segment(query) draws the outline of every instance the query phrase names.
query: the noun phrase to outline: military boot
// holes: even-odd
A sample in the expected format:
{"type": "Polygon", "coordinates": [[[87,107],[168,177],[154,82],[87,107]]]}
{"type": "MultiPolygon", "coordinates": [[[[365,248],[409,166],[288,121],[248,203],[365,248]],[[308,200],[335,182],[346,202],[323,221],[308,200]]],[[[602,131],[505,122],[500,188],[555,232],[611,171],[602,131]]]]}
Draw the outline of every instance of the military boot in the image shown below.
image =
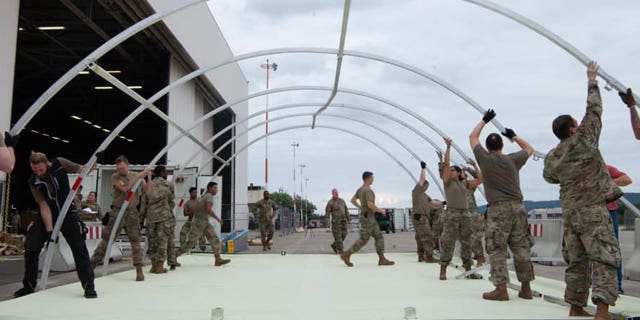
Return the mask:
{"type": "Polygon", "coordinates": [[[220,254],[215,254],[215,260],[214,264],[217,268],[217,266],[221,266],[227,264],[231,262],[231,260],[227,259],[225,259],[221,258],[220,254]]]}
{"type": "Polygon", "coordinates": [[[485,257],[483,256],[485,255],[478,255],[476,258],[477,261],[476,266],[477,267],[481,267],[486,261],[485,257]]]}
{"type": "MultiPolygon", "coordinates": [[[[474,272],[475,273],[472,273],[465,277],[468,279],[482,279],[482,276],[474,272]]],[[[467,272],[471,270],[471,267],[469,266],[465,266],[464,268],[466,272],[467,272]]]]}
{"type": "Polygon", "coordinates": [[[530,282],[522,282],[521,290],[520,291],[518,295],[521,298],[529,300],[533,299],[533,296],[530,284],[530,282]]]}
{"type": "Polygon", "coordinates": [[[381,266],[390,266],[395,264],[395,262],[393,261],[388,260],[384,255],[383,253],[378,253],[379,259],[378,265],[381,266]]]}
{"type": "Polygon", "coordinates": [[[438,263],[439,261],[439,260],[431,255],[427,255],[424,260],[424,262],[429,263],[438,263]]]}
{"type": "Polygon", "coordinates": [[[151,273],[159,274],[163,274],[168,272],[168,270],[167,269],[163,267],[164,262],[162,261],[156,261],[152,262],[152,269],[151,273]]]}
{"type": "Polygon", "coordinates": [[[334,253],[338,253],[338,250],[335,244],[336,243],[332,243],[330,246],[332,249],[334,253]]]}
{"type": "Polygon", "coordinates": [[[610,320],[612,319],[608,311],[609,305],[601,301],[597,301],[597,308],[596,313],[594,316],[594,320],[610,320]]]}
{"type": "Polygon", "coordinates": [[[346,251],[340,255],[340,257],[348,267],[353,267],[353,263],[350,262],[350,258],[352,254],[350,251],[346,251]]]}
{"type": "Polygon", "coordinates": [[[570,311],[569,314],[570,317],[593,317],[593,315],[584,310],[584,308],[579,306],[571,305],[570,311]]]}
{"type": "Polygon", "coordinates": [[[447,267],[446,265],[441,265],[440,267],[440,271],[439,280],[445,280],[447,279],[446,275],[446,271],[447,267]]]}
{"type": "Polygon", "coordinates": [[[138,265],[137,267],[136,265],[136,281],[144,281],[144,276],[142,268],[142,265],[138,265]]]}
{"type": "Polygon", "coordinates": [[[266,241],[263,239],[262,240],[263,251],[267,251],[268,250],[267,247],[266,241]]]}
{"type": "Polygon", "coordinates": [[[506,301],[509,300],[509,296],[507,291],[506,284],[499,284],[494,291],[483,293],[482,297],[486,300],[502,301],[506,301]]]}
{"type": "Polygon", "coordinates": [[[425,261],[424,257],[424,253],[423,252],[419,252],[417,253],[418,257],[418,262],[423,262],[425,261]]]}
{"type": "Polygon", "coordinates": [[[272,241],[271,239],[267,239],[266,244],[266,246],[268,250],[272,250],[272,241]]]}

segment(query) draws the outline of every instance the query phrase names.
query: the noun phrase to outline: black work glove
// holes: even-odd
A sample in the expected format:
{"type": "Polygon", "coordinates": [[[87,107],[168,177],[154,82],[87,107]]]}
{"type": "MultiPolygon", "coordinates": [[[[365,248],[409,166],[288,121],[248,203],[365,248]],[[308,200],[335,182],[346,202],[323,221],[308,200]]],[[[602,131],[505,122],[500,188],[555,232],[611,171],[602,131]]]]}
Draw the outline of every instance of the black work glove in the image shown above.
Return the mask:
{"type": "Polygon", "coordinates": [[[47,233],[46,231],[46,247],[48,248],[49,245],[53,243],[55,243],[55,241],[52,237],[52,231],[48,231],[47,233]]]}
{"type": "Polygon", "coordinates": [[[631,107],[635,105],[636,103],[631,88],[628,88],[626,92],[627,93],[621,92],[619,92],[619,96],[620,96],[623,103],[629,107],[631,107]]]}
{"type": "Polygon", "coordinates": [[[484,115],[482,119],[485,123],[485,124],[491,121],[496,115],[495,111],[493,109],[489,109],[484,115]]]}
{"type": "Polygon", "coordinates": [[[505,128],[505,131],[501,133],[503,135],[508,138],[508,139],[513,140],[514,137],[517,136],[517,135],[514,130],[513,130],[509,128],[505,128]]]}
{"type": "Polygon", "coordinates": [[[4,136],[5,143],[7,147],[10,147],[15,148],[19,140],[19,135],[12,136],[9,132],[5,131],[4,136]]]}
{"type": "Polygon", "coordinates": [[[421,168],[424,169],[426,168],[426,163],[423,161],[421,161],[420,164],[421,168]]]}
{"type": "Polygon", "coordinates": [[[104,155],[105,151],[103,150],[96,152],[95,155],[97,160],[95,161],[98,163],[103,163],[104,161],[104,155]]]}

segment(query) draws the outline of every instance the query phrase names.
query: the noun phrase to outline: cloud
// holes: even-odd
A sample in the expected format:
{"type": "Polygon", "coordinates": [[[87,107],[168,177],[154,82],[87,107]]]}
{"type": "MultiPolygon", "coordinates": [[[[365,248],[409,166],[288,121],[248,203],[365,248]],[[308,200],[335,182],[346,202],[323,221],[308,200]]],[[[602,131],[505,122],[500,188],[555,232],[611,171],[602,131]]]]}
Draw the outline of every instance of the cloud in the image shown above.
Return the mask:
{"type": "MultiPolygon", "coordinates": [[[[512,128],[538,150],[545,152],[558,144],[549,127],[553,118],[565,112],[581,119],[586,98],[585,68],[571,56],[545,39],[510,20],[464,1],[416,1],[373,1],[353,2],[345,48],[391,57],[427,71],[452,84],[486,108],[495,108],[502,123],[512,128]]],[[[308,196],[321,207],[329,199],[331,187],[338,187],[346,199],[359,185],[361,171],[370,170],[376,173],[375,190],[386,199],[386,206],[410,207],[411,177],[376,147],[356,137],[324,129],[285,132],[270,138],[271,189],[292,189],[292,151],[290,145],[294,139],[302,145],[297,151],[297,162],[307,164],[304,175],[310,178],[308,196]]],[[[595,59],[610,73],[631,87],[640,87],[640,65],[631,63],[640,52],[640,46],[632,41],[640,26],[633,15],[640,10],[640,1],[541,1],[499,1],[502,5],[528,16],[569,41],[595,59]]],[[[343,1],[281,1],[215,1],[210,6],[232,49],[237,54],[269,48],[305,46],[337,48],[342,14],[343,1]]],[[[422,116],[452,138],[470,155],[467,134],[482,116],[461,99],[430,81],[412,73],[378,62],[346,56],[344,62],[340,87],[365,91],[388,99],[422,116]]],[[[633,177],[640,177],[640,168],[634,162],[640,155],[640,149],[629,128],[628,113],[615,93],[602,90],[604,109],[601,149],[605,159],[633,177]]],[[[272,87],[303,85],[332,86],[336,59],[334,55],[287,54],[268,57],[279,64],[279,69],[271,79],[272,87]]],[[[358,118],[386,128],[409,146],[428,163],[432,170],[437,170],[434,149],[416,134],[388,119],[358,111],[333,108],[330,112],[358,118]]],[[[524,197],[533,200],[558,199],[558,189],[542,180],[542,161],[530,160],[520,173],[524,197]]],[[[333,102],[355,104],[390,114],[410,124],[441,145],[442,140],[435,131],[411,116],[373,99],[340,93],[333,102]]],[[[391,140],[357,123],[327,118],[322,120],[363,133],[391,152],[417,176],[416,159],[391,140]]],[[[301,102],[325,102],[330,93],[326,91],[297,91],[270,95],[269,102],[271,106],[301,102]]],[[[250,92],[265,90],[264,70],[259,67],[266,57],[240,63],[250,82],[250,92]]],[[[258,184],[263,181],[264,143],[256,143],[250,149],[249,181],[258,184]]],[[[289,119],[272,127],[310,123],[310,117],[289,119]]],[[[250,113],[264,108],[265,98],[250,101],[250,113]]],[[[273,117],[291,113],[312,112],[313,108],[275,112],[273,117]]],[[[514,144],[507,144],[506,152],[519,150],[514,144]]],[[[640,187],[632,184],[626,191],[640,191],[640,187]]],[[[255,129],[251,137],[261,135],[265,130],[255,129]]],[[[483,137],[497,129],[490,127],[485,130],[483,137]]],[[[430,190],[437,197],[441,197],[436,190],[430,190]]]]}

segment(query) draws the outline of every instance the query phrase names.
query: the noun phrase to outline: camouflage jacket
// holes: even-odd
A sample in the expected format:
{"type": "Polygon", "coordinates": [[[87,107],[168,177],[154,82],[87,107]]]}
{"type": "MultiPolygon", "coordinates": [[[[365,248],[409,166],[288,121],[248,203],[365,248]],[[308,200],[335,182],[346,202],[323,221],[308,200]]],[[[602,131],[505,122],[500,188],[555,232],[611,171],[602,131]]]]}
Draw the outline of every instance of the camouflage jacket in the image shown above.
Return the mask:
{"type": "Polygon", "coordinates": [[[327,203],[325,210],[325,212],[327,223],[329,222],[329,216],[335,224],[335,222],[347,221],[349,220],[349,212],[347,206],[345,202],[341,197],[336,199],[332,198],[327,203]]]}
{"type": "Polygon", "coordinates": [[[145,192],[143,199],[144,208],[141,211],[146,218],[148,223],[153,223],[167,220],[173,218],[173,213],[175,193],[173,184],[161,177],[155,177],[151,183],[153,184],[150,192],[145,192]]]}
{"type": "Polygon", "coordinates": [[[601,117],[602,113],[602,102],[597,81],[593,80],[588,83],[588,93],[586,113],[574,135],[560,142],[555,148],[550,151],[545,159],[543,176],[546,181],[553,184],[560,184],[560,197],[563,209],[568,210],[598,204],[604,204],[606,198],[622,196],[622,191],[613,182],[607,170],[605,163],[599,150],[599,139],[602,127],[601,117]]]}
{"type": "Polygon", "coordinates": [[[269,222],[275,217],[275,213],[278,208],[277,204],[271,199],[267,200],[262,199],[255,203],[257,204],[254,210],[255,217],[260,221],[258,222],[262,223],[269,222]]]}

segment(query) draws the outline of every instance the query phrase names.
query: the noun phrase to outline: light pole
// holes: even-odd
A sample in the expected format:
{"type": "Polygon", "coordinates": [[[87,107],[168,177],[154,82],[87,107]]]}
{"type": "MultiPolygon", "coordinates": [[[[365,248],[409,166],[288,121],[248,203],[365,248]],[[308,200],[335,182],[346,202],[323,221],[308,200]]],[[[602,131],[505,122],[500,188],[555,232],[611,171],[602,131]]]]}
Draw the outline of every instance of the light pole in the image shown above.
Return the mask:
{"type": "MultiPolygon", "coordinates": [[[[303,168],[307,167],[306,166],[305,164],[301,164],[299,165],[300,171],[300,175],[301,187],[300,191],[301,191],[300,195],[302,200],[302,198],[303,194],[304,194],[303,185],[303,168]]],[[[304,221],[304,217],[303,214],[302,214],[305,203],[302,201],[301,202],[301,207],[300,205],[301,212],[301,226],[303,227],[307,224],[302,223],[304,221]]]]}
{"type": "MultiPolygon", "coordinates": [[[[269,106],[268,93],[265,98],[266,99],[265,108],[265,135],[266,133],[265,142],[265,190],[268,190],[268,145],[269,123],[269,115],[268,110],[269,106]]],[[[270,64],[268,58],[265,64],[261,64],[261,68],[266,69],[266,89],[269,89],[269,71],[271,68],[275,72],[278,66],[275,62],[270,64]]]]}
{"type": "Polygon", "coordinates": [[[309,178],[305,178],[305,212],[305,216],[307,220],[307,226],[308,224],[308,196],[307,198],[308,191],[308,184],[309,178]]]}
{"type": "MultiPolygon", "coordinates": [[[[294,141],[291,145],[293,150],[293,213],[296,214],[296,191],[295,193],[296,187],[296,166],[295,155],[296,147],[297,149],[300,145],[294,141]]],[[[301,222],[301,228],[302,226],[302,220],[301,222]]]]}

